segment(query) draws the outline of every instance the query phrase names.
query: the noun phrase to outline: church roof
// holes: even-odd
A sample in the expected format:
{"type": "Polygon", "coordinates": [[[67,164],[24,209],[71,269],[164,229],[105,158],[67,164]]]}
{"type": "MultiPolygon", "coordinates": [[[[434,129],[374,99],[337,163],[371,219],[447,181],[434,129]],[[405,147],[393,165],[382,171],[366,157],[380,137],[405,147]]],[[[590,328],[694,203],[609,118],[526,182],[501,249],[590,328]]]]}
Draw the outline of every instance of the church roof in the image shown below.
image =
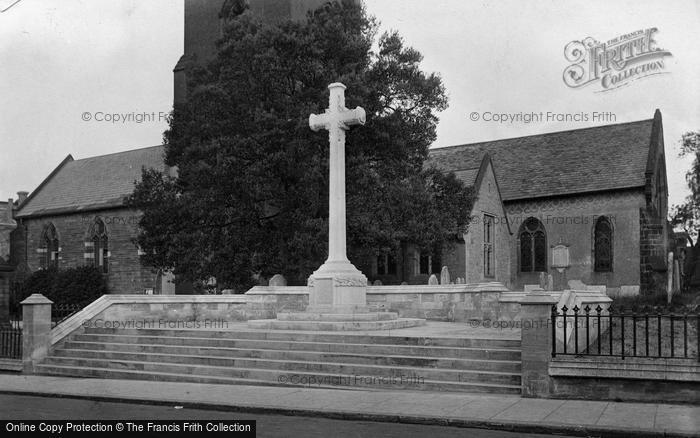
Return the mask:
{"type": "Polygon", "coordinates": [[[498,178],[502,197],[504,201],[641,187],[645,186],[645,173],[650,152],[654,119],[543,134],[440,148],[430,149],[430,161],[443,170],[452,171],[468,185],[472,185],[485,152],[490,155],[498,178]]]}
{"type": "Polygon", "coordinates": [[[76,160],[70,155],[52,172],[26,200],[15,217],[24,217],[77,212],[123,206],[125,198],[133,192],[135,181],[140,180],[142,168],[165,169],[163,159],[164,147],[162,145],[76,160]]]}

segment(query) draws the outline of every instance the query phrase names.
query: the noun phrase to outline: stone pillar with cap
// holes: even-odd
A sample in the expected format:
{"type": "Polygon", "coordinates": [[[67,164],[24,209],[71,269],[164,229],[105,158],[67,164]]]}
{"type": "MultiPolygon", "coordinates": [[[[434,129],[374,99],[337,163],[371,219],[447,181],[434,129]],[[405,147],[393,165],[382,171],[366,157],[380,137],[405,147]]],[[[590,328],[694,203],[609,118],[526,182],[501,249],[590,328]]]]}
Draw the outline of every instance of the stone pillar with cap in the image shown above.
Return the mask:
{"type": "Polygon", "coordinates": [[[22,355],[23,371],[26,373],[32,373],[36,364],[47,356],[50,346],[51,316],[51,310],[53,302],[41,294],[33,294],[21,302],[23,315],[22,328],[22,355]]]}
{"type": "Polygon", "coordinates": [[[525,296],[521,302],[521,358],[522,362],[521,375],[522,397],[548,397],[551,393],[552,380],[549,375],[549,364],[552,358],[552,344],[553,334],[551,316],[552,306],[557,304],[557,300],[547,292],[537,288],[525,296]]]}

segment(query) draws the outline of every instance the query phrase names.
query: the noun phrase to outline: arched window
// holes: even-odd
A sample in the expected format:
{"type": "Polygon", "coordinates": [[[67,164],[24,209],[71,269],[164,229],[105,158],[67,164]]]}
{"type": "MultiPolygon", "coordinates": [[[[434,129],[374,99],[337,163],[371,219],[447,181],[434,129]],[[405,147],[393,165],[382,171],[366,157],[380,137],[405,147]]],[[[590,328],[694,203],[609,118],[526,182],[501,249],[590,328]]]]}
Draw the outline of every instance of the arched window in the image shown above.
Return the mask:
{"type": "Polygon", "coordinates": [[[537,218],[529,217],[521,226],[518,234],[520,243],[520,272],[539,272],[546,271],[547,259],[546,234],[543,224],[537,218]]]}
{"type": "Polygon", "coordinates": [[[608,218],[602,215],[595,223],[594,232],[594,268],[596,272],[611,272],[613,263],[613,243],[612,226],[608,218]]]}
{"type": "Polygon", "coordinates": [[[104,273],[108,273],[108,259],[109,255],[107,230],[104,221],[99,218],[95,218],[95,220],[89,229],[87,239],[85,243],[86,248],[85,255],[86,259],[92,259],[93,265],[104,273]]]}
{"type": "Polygon", "coordinates": [[[59,240],[56,228],[52,223],[47,224],[45,227],[42,236],[42,248],[43,256],[41,262],[42,268],[58,268],[59,252],[59,240]]]}

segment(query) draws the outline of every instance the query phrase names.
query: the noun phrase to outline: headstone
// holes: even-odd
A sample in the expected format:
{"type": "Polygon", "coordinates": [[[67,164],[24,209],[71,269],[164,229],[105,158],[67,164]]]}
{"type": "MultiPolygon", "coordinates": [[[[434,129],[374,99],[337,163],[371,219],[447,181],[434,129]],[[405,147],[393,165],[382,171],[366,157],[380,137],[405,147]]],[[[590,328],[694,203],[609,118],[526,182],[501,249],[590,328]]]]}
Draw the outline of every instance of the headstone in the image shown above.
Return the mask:
{"type": "Polygon", "coordinates": [[[675,293],[679,293],[680,291],[680,269],[678,260],[674,260],[673,271],[673,292],[675,293]]]}
{"type": "Polygon", "coordinates": [[[435,274],[431,274],[430,278],[429,276],[428,284],[431,285],[439,285],[438,280],[435,274]]]}
{"type": "Polygon", "coordinates": [[[378,279],[373,282],[374,287],[375,286],[382,286],[383,284],[381,280],[378,279]]]}
{"type": "Polygon", "coordinates": [[[545,273],[544,272],[540,272],[539,277],[539,288],[545,290],[547,290],[547,278],[545,273]]]}
{"type": "Polygon", "coordinates": [[[523,285],[524,292],[529,292],[535,290],[541,290],[540,286],[538,285],[527,284],[523,285]]]}
{"type": "Polygon", "coordinates": [[[441,284],[445,285],[450,284],[450,276],[449,271],[447,266],[443,266],[441,270],[440,284],[441,284]]]}
{"type": "Polygon", "coordinates": [[[287,286],[287,281],[285,277],[281,274],[275,274],[269,281],[269,286],[273,287],[282,286],[287,286]]]}
{"type": "Polygon", "coordinates": [[[640,291],[638,285],[624,285],[620,287],[620,297],[638,296],[640,291]]]}
{"type": "Polygon", "coordinates": [[[409,284],[405,281],[401,282],[401,285],[407,285],[409,284]]]}
{"type": "Polygon", "coordinates": [[[570,280],[567,282],[570,290],[585,290],[586,288],[586,284],[579,280],[570,280]]]}
{"type": "Polygon", "coordinates": [[[554,289],[554,281],[553,276],[552,274],[548,274],[547,277],[547,287],[544,289],[548,291],[553,291],[554,289]]]}

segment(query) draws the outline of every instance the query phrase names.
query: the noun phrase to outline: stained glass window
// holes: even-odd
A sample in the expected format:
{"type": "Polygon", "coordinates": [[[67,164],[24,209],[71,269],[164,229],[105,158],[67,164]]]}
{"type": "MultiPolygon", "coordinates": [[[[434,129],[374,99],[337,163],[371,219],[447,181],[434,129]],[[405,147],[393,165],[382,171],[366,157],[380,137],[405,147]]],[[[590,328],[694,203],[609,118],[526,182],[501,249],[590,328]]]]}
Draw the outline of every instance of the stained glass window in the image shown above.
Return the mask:
{"type": "Polygon", "coordinates": [[[54,224],[50,223],[44,228],[43,237],[43,250],[42,267],[47,268],[58,268],[59,252],[59,241],[57,232],[54,224]]]}
{"type": "Polygon", "coordinates": [[[483,257],[484,271],[484,276],[489,277],[494,277],[494,217],[489,215],[484,215],[484,219],[483,223],[484,227],[484,234],[483,239],[484,245],[483,249],[484,253],[483,257]]]}
{"type": "Polygon", "coordinates": [[[93,249],[93,256],[94,266],[100,269],[104,273],[108,273],[108,258],[109,254],[108,245],[108,239],[106,227],[104,222],[101,218],[96,218],[92,226],[91,238],[93,249]]]}
{"type": "Polygon", "coordinates": [[[543,224],[537,218],[531,217],[524,222],[519,231],[520,249],[520,272],[546,272],[547,258],[546,233],[543,224]]]}
{"type": "Polygon", "coordinates": [[[594,249],[595,271],[600,272],[608,272],[612,271],[613,254],[612,237],[612,227],[607,217],[600,217],[596,222],[594,232],[594,249]]]}

